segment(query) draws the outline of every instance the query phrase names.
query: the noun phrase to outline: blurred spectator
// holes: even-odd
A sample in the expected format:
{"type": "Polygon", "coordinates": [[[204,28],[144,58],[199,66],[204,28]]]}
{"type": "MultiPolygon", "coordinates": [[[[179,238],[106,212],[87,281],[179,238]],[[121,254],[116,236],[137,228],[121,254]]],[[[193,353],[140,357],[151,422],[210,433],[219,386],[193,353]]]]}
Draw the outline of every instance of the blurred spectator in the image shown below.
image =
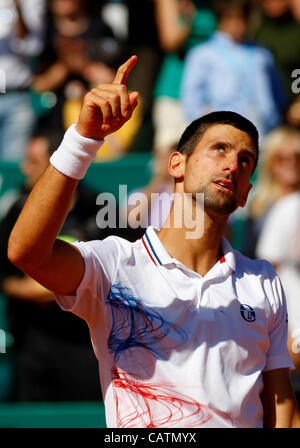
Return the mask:
{"type": "MultiPolygon", "coordinates": [[[[297,71],[296,90],[293,92],[296,96],[288,110],[287,115],[287,121],[293,125],[300,128],[300,75],[300,58],[298,64],[296,68],[297,71]]],[[[300,26],[300,2],[297,0],[290,0],[291,11],[295,20],[300,26]]]]}
{"type": "Polygon", "coordinates": [[[300,135],[300,131],[290,126],[285,125],[277,128],[270,132],[264,141],[261,159],[259,164],[257,176],[247,211],[248,218],[246,219],[245,226],[243,246],[241,249],[244,254],[252,258],[255,258],[256,245],[262,228],[273,205],[285,196],[298,190],[300,185],[300,160],[299,155],[300,135]]]}
{"type": "Polygon", "coordinates": [[[56,104],[49,115],[52,119],[54,125],[64,131],[68,125],[76,120],[85,91],[100,83],[108,83],[113,80],[115,67],[119,66],[124,57],[124,48],[115,38],[111,29],[100,17],[100,4],[92,0],[49,0],[49,6],[47,40],[47,45],[40,59],[39,71],[32,83],[32,90],[41,93],[50,91],[56,95],[56,104]]]}
{"type": "Polygon", "coordinates": [[[122,41],[127,42],[129,35],[129,12],[127,2],[126,0],[101,0],[101,15],[105,23],[107,23],[111,28],[114,34],[118,39],[122,41]]]}
{"type": "Polygon", "coordinates": [[[299,0],[261,0],[261,6],[262,14],[254,35],[255,40],[259,43],[267,47],[273,54],[276,63],[281,73],[287,92],[290,106],[287,111],[286,117],[288,122],[294,125],[300,126],[300,110],[298,93],[293,91],[292,86],[293,81],[292,72],[300,66],[300,47],[297,43],[300,41],[299,10],[299,0]]]}
{"type": "Polygon", "coordinates": [[[165,54],[156,82],[154,92],[153,118],[154,128],[154,147],[162,148],[167,145],[176,128],[179,132],[184,130],[187,124],[188,124],[183,112],[180,100],[180,91],[184,65],[185,55],[188,50],[208,38],[216,28],[216,20],[211,8],[205,5],[205,2],[196,2],[192,0],[156,0],[155,2],[157,27],[161,46],[165,54]]]}
{"type": "Polygon", "coordinates": [[[256,253],[259,258],[263,258],[269,260],[275,267],[280,277],[283,284],[286,296],[287,302],[289,329],[289,348],[298,374],[300,374],[300,352],[299,348],[300,338],[300,301],[299,297],[300,281],[300,192],[299,188],[300,180],[300,138],[299,136],[297,148],[294,148],[294,153],[286,154],[282,153],[281,170],[286,172],[286,177],[290,176],[292,171],[298,170],[298,189],[280,199],[271,209],[264,223],[258,243],[256,253]]]}
{"type": "Polygon", "coordinates": [[[284,103],[284,92],[277,89],[281,85],[279,75],[276,71],[272,55],[268,50],[244,42],[250,11],[248,2],[241,0],[218,0],[215,4],[215,10],[218,21],[218,29],[209,41],[189,51],[187,55],[182,88],[182,102],[187,119],[192,120],[203,114],[216,110],[230,110],[238,112],[252,121],[257,127],[262,137],[281,122],[281,108],[284,103]],[[277,97],[273,96],[276,89],[277,97]],[[277,98],[280,93],[280,100],[277,98]]]}
{"type": "Polygon", "coordinates": [[[159,40],[155,17],[155,0],[125,0],[128,10],[128,39],[127,41],[131,54],[135,54],[139,57],[139,61],[134,70],[130,75],[128,82],[129,89],[139,91],[140,94],[139,101],[141,109],[142,121],[141,127],[134,140],[131,151],[136,152],[144,152],[151,151],[153,147],[153,122],[152,118],[153,96],[153,90],[161,64],[163,55],[159,40]]]}
{"type": "MultiPolygon", "coordinates": [[[[0,224],[1,239],[0,244],[0,269],[1,291],[7,298],[9,329],[14,338],[15,376],[12,400],[19,401],[64,401],[99,400],[99,388],[98,365],[93,352],[87,325],[75,317],[61,311],[55,302],[52,294],[10,263],[6,256],[8,239],[12,228],[32,188],[49,163],[49,156],[57,147],[61,140],[61,135],[50,128],[37,131],[30,140],[22,166],[26,182],[19,192],[19,196],[0,224]]],[[[107,236],[106,230],[100,231],[96,225],[96,213],[100,210],[95,201],[97,196],[79,184],[69,214],[60,233],[60,238],[68,241],[101,238],[107,236]]]]}
{"type": "Polygon", "coordinates": [[[32,80],[32,59],[40,54],[43,48],[45,20],[45,0],[0,0],[0,55],[1,83],[6,84],[0,88],[0,135],[0,160],[19,161],[24,157],[24,150],[31,134],[35,121],[35,114],[31,104],[30,96],[28,90],[32,80]]]}
{"type": "Polygon", "coordinates": [[[300,4],[298,0],[288,0],[290,1],[290,5],[291,11],[295,20],[299,23],[300,23],[300,4]]]}
{"type": "MultiPolygon", "coordinates": [[[[298,94],[294,100],[292,102],[287,111],[286,118],[288,123],[299,128],[300,130],[300,95],[298,94]]],[[[297,69],[297,79],[295,80],[296,86],[296,91],[299,92],[300,88],[300,69],[297,69]]]]}

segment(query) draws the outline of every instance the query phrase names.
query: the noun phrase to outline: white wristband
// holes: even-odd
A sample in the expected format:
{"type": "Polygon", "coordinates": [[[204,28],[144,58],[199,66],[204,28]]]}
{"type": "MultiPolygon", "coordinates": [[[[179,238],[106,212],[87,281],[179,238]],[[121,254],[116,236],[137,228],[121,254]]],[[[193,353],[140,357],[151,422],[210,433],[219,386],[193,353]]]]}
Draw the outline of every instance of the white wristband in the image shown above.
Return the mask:
{"type": "Polygon", "coordinates": [[[104,140],[96,140],[82,136],[76,131],[75,124],[72,124],[67,130],[59,147],[52,155],[49,162],[60,172],[65,175],[74,179],[81,179],[84,177],[89,166],[95,157],[98,151],[104,142],[104,140]]]}

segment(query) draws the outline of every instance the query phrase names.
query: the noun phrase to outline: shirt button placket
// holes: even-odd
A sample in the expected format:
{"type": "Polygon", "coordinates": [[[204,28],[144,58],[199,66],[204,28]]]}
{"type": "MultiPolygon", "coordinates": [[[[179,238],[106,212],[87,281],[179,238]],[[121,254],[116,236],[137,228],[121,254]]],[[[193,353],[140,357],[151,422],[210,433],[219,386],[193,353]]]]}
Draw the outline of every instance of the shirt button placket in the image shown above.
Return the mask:
{"type": "Polygon", "coordinates": [[[203,281],[203,279],[198,279],[196,280],[197,290],[197,302],[196,306],[198,310],[200,309],[202,300],[203,281]]]}

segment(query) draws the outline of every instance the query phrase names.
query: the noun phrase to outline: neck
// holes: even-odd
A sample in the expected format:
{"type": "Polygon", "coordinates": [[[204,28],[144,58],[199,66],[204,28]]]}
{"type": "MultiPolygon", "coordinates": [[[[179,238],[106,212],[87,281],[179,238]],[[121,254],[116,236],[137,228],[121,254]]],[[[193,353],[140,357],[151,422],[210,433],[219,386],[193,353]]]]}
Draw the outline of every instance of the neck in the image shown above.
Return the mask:
{"type": "Polygon", "coordinates": [[[299,185],[285,185],[281,187],[280,197],[284,197],[285,196],[294,193],[294,192],[299,191],[299,185]]]}
{"type": "Polygon", "coordinates": [[[182,224],[179,228],[176,224],[176,205],[174,200],[169,219],[164,227],[158,232],[158,236],[166,249],[173,258],[175,258],[189,268],[203,276],[211,269],[220,258],[221,250],[221,241],[224,234],[228,218],[228,215],[219,216],[210,214],[201,209],[202,216],[194,217],[197,224],[194,229],[189,228],[185,224],[184,218],[182,213],[182,224]]]}
{"type": "Polygon", "coordinates": [[[218,29],[218,31],[219,31],[226,34],[226,35],[230,37],[230,39],[236,43],[241,43],[243,39],[239,36],[238,38],[235,33],[230,29],[229,29],[225,26],[220,25],[218,29]]]}

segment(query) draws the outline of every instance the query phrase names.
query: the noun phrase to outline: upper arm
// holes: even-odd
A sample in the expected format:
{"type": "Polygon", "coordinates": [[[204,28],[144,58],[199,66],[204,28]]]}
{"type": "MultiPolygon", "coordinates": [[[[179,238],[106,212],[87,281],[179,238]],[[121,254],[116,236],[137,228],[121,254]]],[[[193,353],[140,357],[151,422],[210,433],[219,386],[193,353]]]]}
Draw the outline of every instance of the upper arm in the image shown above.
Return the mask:
{"type": "Polygon", "coordinates": [[[75,246],[64,241],[57,239],[55,242],[51,252],[44,262],[33,270],[31,271],[27,271],[28,274],[46,288],[57,294],[66,295],[74,295],[78,286],[83,278],[85,271],[85,265],[83,257],[79,249],[75,246]]]}
{"type": "Polygon", "coordinates": [[[271,370],[263,372],[263,390],[261,395],[261,399],[263,407],[264,417],[264,427],[275,428],[283,428],[296,427],[299,422],[299,413],[291,381],[289,368],[281,368],[277,369],[271,370]]]}
{"type": "Polygon", "coordinates": [[[155,16],[157,28],[161,46],[162,46],[163,50],[168,52],[176,51],[184,44],[190,33],[192,20],[195,12],[193,4],[186,13],[188,13],[183,15],[179,3],[172,0],[163,0],[155,2],[155,16]]]}

